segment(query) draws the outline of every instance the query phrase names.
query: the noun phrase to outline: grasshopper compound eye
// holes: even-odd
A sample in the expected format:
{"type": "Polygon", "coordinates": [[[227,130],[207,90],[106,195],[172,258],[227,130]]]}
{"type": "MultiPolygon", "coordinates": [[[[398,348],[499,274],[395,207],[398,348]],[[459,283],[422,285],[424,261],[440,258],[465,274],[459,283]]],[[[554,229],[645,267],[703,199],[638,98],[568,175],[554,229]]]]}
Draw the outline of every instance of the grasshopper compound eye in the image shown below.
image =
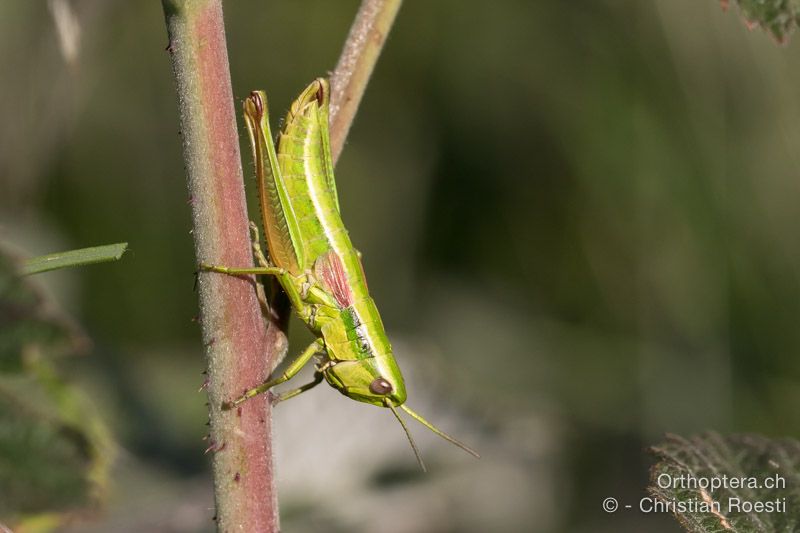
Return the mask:
{"type": "Polygon", "coordinates": [[[373,393],[379,395],[385,395],[391,393],[393,389],[392,385],[385,379],[380,377],[372,381],[368,389],[373,393]]]}

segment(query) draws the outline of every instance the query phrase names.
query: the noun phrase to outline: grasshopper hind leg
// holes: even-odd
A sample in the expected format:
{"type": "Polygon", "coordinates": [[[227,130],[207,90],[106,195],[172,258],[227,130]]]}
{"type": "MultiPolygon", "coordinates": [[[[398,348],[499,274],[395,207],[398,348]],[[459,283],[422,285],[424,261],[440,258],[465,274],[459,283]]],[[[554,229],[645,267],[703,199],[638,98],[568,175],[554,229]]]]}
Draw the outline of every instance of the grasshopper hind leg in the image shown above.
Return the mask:
{"type": "Polygon", "coordinates": [[[249,226],[251,234],[251,244],[252,252],[257,264],[261,267],[266,268],[272,267],[262,250],[260,242],[260,236],[258,226],[253,221],[249,221],[249,226]]]}

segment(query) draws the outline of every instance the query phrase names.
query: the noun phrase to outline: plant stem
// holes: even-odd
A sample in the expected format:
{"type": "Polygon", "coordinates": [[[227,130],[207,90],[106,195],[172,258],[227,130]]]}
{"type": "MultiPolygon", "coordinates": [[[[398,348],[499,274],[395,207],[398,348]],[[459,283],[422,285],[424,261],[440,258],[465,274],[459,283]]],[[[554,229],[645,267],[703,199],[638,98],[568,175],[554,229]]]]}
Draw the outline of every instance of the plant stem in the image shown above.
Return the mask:
{"type": "MultiPolygon", "coordinates": [[[[213,464],[217,527],[219,531],[273,532],[278,530],[277,502],[272,464],[271,409],[266,394],[254,398],[238,409],[223,411],[221,405],[266,379],[278,355],[286,346],[285,336],[280,327],[265,327],[252,279],[220,275],[215,273],[199,273],[198,288],[201,312],[200,319],[208,365],[208,388],[210,427],[209,451],[213,451],[213,464]]],[[[196,256],[199,263],[222,265],[250,266],[252,262],[242,172],[222,14],[221,0],[162,0],[169,37],[169,47],[177,86],[185,160],[191,201],[196,256]]]]}
{"type": "Polygon", "coordinates": [[[331,87],[330,122],[331,150],[334,163],[338,160],[348,133],[372,72],[401,4],[402,0],[363,0],[348,36],[336,67],[330,77],[331,87]]]}

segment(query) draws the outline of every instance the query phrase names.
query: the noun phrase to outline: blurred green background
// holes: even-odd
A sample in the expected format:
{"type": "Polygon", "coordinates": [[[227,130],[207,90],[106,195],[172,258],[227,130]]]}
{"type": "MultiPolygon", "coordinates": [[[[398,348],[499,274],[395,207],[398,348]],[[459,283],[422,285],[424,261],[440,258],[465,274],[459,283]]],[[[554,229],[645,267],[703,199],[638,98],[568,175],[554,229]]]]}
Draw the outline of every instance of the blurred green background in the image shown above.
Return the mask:
{"type": "MultiPolygon", "coordinates": [[[[672,517],[623,510],[608,516],[600,506],[607,495],[636,506],[648,483],[649,447],[668,432],[690,435],[707,429],[798,436],[800,392],[800,211],[797,172],[800,137],[798,43],[781,48],[762,32],[747,32],[734,8],[725,14],[715,0],[475,1],[440,0],[403,5],[336,170],[343,213],[410,387],[409,405],[482,452],[477,462],[414,424],[412,428],[432,472],[420,475],[401,430],[389,414],[322,387],[277,408],[275,428],[283,529],[288,532],[679,531],[672,517]]],[[[72,1],[81,38],[73,58],[65,57],[46,2],[3,2],[0,16],[0,237],[31,255],[127,240],[131,251],[118,263],[43,275],[37,278],[83,326],[95,344],[89,356],[64,361],[60,369],[87,391],[120,443],[108,508],[98,521],[78,524],[71,531],[213,531],[209,458],[204,455],[205,394],[197,393],[204,364],[193,284],[194,261],[174,87],[160,2],[72,1]]],[[[276,116],[311,79],[333,69],[358,1],[233,1],[224,3],[236,107],[253,88],[267,89],[276,116]]],[[[291,345],[303,347],[309,334],[295,321],[291,345]]],[[[253,193],[249,155],[245,150],[249,192],[253,193]]]]}

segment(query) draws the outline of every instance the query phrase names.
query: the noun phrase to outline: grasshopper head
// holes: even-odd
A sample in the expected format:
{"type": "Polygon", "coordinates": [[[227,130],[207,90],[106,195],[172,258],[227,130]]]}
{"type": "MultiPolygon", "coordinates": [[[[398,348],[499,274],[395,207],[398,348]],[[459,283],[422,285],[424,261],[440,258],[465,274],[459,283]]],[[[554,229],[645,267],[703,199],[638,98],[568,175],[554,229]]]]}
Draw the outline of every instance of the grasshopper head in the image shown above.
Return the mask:
{"type": "Polygon", "coordinates": [[[345,395],[355,400],[390,409],[402,427],[407,437],[422,470],[426,470],[418,449],[407,426],[397,411],[397,406],[438,435],[478,458],[477,452],[440,430],[404,404],[406,400],[406,392],[404,382],[393,358],[383,358],[384,364],[391,363],[385,367],[378,365],[375,358],[339,361],[324,369],[324,375],[328,383],[345,395]]]}
{"type": "Polygon", "coordinates": [[[324,375],[329,384],[345,395],[352,399],[378,406],[386,406],[387,402],[394,406],[402,405],[406,400],[405,384],[397,367],[385,369],[375,363],[373,359],[339,361],[325,370],[324,375]]]}

